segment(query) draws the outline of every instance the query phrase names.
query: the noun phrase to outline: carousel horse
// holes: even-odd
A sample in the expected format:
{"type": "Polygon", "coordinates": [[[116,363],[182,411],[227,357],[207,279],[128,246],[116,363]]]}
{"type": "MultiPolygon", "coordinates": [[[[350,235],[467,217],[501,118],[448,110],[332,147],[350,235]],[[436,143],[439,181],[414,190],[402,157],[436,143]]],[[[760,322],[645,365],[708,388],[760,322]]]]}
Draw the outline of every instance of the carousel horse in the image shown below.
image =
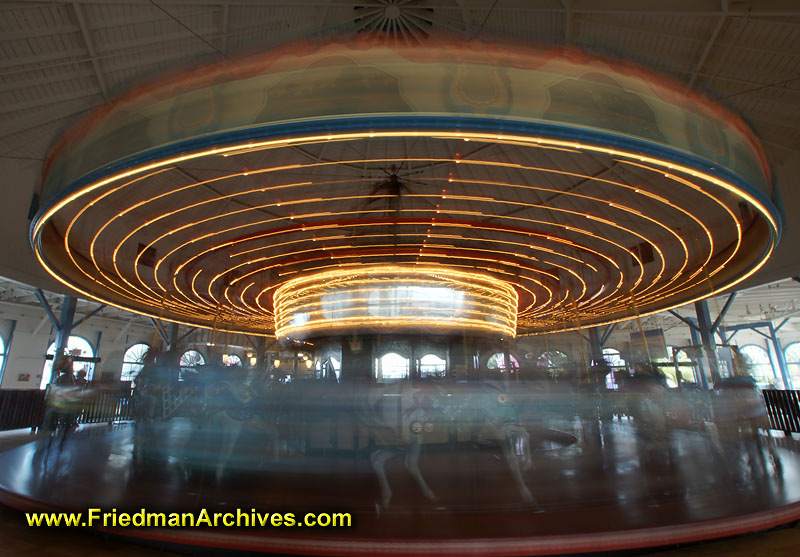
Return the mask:
{"type": "Polygon", "coordinates": [[[261,381],[249,374],[243,381],[227,378],[209,382],[205,388],[205,408],[206,416],[205,427],[214,436],[218,446],[214,469],[217,483],[221,482],[238,443],[243,436],[250,435],[268,439],[271,445],[271,456],[273,461],[277,461],[280,454],[280,439],[275,410],[275,394],[261,381]]]}
{"type": "Polygon", "coordinates": [[[680,422],[685,421],[688,411],[678,398],[673,397],[662,378],[651,374],[640,374],[625,379],[621,386],[627,400],[627,414],[632,417],[635,425],[639,463],[644,477],[653,482],[660,488],[664,488],[670,475],[674,474],[677,463],[672,447],[671,427],[677,416],[681,416],[680,422]]]}
{"type": "Polygon", "coordinates": [[[134,380],[133,399],[133,414],[135,422],[133,455],[135,464],[145,468],[162,467],[171,459],[178,463],[179,468],[183,469],[184,449],[199,418],[203,404],[198,395],[199,388],[188,381],[179,383],[177,365],[170,365],[170,354],[152,355],[146,359],[145,364],[134,380]]]}
{"type": "Polygon", "coordinates": [[[59,448],[65,444],[69,432],[76,428],[81,414],[88,400],[93,394],[93,390],[88,389],[85,382],[78,382],[73,375],[73,359],[67,355],[60,355],[54,359],[53,372],[55,379],[48,385],[45,395],[45,411],[41,425],[37,453],[41,454],[45,449],[49,449],[54,439],[60,436],[59,448]]]}
{"type": "Polygon", "coordinates": [[[768,432],[770,428],[769,419],[763,398],[753,378],[749,376],[734,376],[720,380],[716,383],[711,397],[715,424],[722,446],[737,455],[746,454],[751,470],[757,462],[765,471],[763,450],[765,447],[775,473],[780,476],[782,472],[782,465],[776,449],[774,439],[768,435],[763,439],[758,429],[768,432]]]}
{"type": "Polygon", "coordinates": [[[77,427],[78,420],[88,400],[94,392],[83,385],[65,384],[58,384],[54,383],[48,386],[45,396],[45,404],[46,408],[43,420],[39,439],[40,443],[40,449],[49,449],[54,439],[61,437],[57,447],[63,447],[67,439],[69,433],[77,427]]]}
{"type": "Polygon", "coordinates": [[[404,456],[404,465],[416,482],[424,496],[437,508],[443,508],[438,497],[426,482],[419,468],[419,459],[424,438],[428,435],[451,426],[468,428],[473,432],[480,431],[479,441],[499,446],[523,501],[538,507],[535,499],[526,484],[522,474],[532,466],[527,430],[518,423],[518,409],[501,386],[487,383],[475,384],[454,384],[447,388],[431,384],[402,382],[387,386],[367,386],[355,395],[356,416],[375,438],[375,447],[369,457],[380,486],[381,500],[378,510],[388,508],[392,497],[392,491],[385,469],[387,461],[396,456],[404,456]]]}

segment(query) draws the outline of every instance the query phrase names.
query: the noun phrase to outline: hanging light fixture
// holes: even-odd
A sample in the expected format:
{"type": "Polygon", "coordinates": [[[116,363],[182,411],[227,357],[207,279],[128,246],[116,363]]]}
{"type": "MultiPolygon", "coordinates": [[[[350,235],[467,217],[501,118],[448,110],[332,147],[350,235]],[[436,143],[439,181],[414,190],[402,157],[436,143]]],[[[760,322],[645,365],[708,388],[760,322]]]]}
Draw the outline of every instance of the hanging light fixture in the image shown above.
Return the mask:
{"type": "MultiPolygon", "coordinates": [[[[257,362],[257,358],[255,356],[251,355],[250,357],[249,355],[249,359],[251,366],[255,366],[257,362]]],[[[277,368],[277,365],[276,366],[277,368]]]]}
{"type": "Polygon", "coordinates": [[[273,362],[274,367],[277,368],[279,367],[281,362],[280,361],[279,359],[275,359],[273,362]]]}

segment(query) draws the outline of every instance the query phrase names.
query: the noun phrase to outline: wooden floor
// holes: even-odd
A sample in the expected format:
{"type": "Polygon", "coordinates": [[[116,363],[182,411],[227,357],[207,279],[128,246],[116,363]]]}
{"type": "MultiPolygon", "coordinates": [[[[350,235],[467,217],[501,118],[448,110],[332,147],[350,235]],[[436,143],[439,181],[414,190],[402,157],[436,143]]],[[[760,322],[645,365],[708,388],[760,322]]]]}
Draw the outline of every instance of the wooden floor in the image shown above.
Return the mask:
{"type": "MultiPolygon", "coordinates": [[[[81,554],[89,556],[114,554],[122,556],[133,555],[176,555],[180,554],[219,555],[218,551],[199,549],[152,545],[145,546],[118,538],[111,538],[99,533],[78,529],[72,530],[57,528],[30,528],[25,524],[23,514],[15,510],[0,506],[0,542],[3,556],[30,555],[55,556],[81,554]]],[[[717,541],[688,544],[683,546],[664,547],[640,551],[625,552],[624,555],[642,555],[751,556],[765,555],[774,556],[794,556],[800,554],[800,526],[789,525],[765,532],[743,535],[717,541]]],[[[33,439],[27,431],[0,432],[0,452],[28,443],[33,439]]]]}

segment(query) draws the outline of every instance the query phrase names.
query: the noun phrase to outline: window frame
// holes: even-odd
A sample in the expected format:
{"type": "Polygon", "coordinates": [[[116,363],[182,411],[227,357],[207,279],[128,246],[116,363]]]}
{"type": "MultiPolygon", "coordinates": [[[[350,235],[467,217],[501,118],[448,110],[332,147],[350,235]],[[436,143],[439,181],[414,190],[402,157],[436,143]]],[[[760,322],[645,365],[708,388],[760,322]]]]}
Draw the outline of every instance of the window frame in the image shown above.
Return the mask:
{"type": "MultiPolygon", "coordinates": [[[[55,351],[56,341],[49,344],[45,354],[45,362],[43,366],[39,389],[43,391],[52,380],[52,368],[55,361],[55,351]],[[47,355],[53,355],[53,359],[47,359],[47,355]],[[47,376],[47,380],[45,383],[45,376],[47,376]]],[[[89,347],[90,353],[89,358],[96,358],[96,349],[90,341],[84,337],[79,335],[70,335],[67,341],[67,349],[69,354],[73,351],[69,349],[71,339],[78,339],[84,342],[89,347]]],[[[85,366],[88,364],[87,375],[86,380],[92,380],[96,365],[95,362],[73,362],[73,374],[75,374],[81,369],[74,366],[85,366]]]]}
{"type": "Polygon", "coordinates": [[[153,348],[150,345],[144,342],[137,342],[127,347],[123,354],[121,371],[119,376],[120,381],[133,381],[136,375],[144,366],[144,358],[148,352],[153,348]],[[141,361],[129,361],[125,358],[131,350],[138,346],[146,346],[147,348],[142,354],[141,361]],[[134,372],[127,372],[128,379],[125,378],[126,373],[125,369],[126,365],[132,366],[139,365],[139,369],[134,372]]]}

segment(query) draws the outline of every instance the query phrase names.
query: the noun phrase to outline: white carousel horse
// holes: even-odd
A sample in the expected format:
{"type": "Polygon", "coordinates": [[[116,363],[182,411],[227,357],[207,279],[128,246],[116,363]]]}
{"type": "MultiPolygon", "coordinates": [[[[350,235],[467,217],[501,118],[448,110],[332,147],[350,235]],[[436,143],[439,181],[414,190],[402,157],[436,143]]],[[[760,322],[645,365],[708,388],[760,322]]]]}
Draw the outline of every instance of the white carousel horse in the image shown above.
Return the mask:
{"type": "Polygon", "coordinates": [[[251,384],[252,377],[243,382],[229,381],[217,382],[206,387],[206,426],[211,433],[219,436],[218,455],[216,456],[215,477],[217,484],[221,482],[239,440],[243,434],[252,434],[270,441],[272,461],[277,461],[280,454],[280,433],[275,419],[274,400],[268,390],[251,384]]]}
{"type": "Polygon", "coordinates": [[[518,423],[518,410],[504,390],[488,383],[451,385],[447,388],[429,384],[404,382],[388,386],[369,386],[356,393],[355,408],[358,419],[374,434],[376,447],[370,454],[371,464],[379,482],[382,508],[387,508],[391,502],[392,491],[385,469],[386,462],[393,457],[403,455],[405,466],[416,482],[425,497],[438,508],[443,508],[438,497],[426,482],[419,468],[419,459],[424,438],[428,434],[449,428],[448,424],[481,432],[481,440],[497,444],[500,448],[523,501],[538,508],[536,501],[526,484],[522,474],[532,466],[528,431],[518,423]]]}

